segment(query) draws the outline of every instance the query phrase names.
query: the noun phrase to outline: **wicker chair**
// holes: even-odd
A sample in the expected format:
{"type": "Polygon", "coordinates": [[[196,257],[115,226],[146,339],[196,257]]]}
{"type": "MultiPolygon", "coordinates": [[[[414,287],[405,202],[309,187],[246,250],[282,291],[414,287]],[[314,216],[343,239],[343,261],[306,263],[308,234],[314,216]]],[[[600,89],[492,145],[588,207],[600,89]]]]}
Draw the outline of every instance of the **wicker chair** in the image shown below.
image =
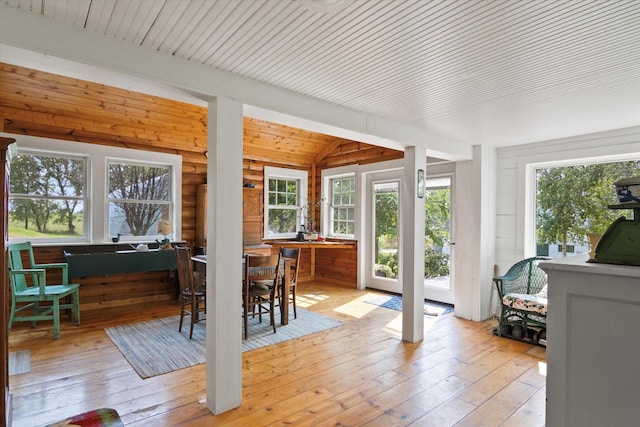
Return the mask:
{"type": "Polygon", "coordinates": [[[496,285],[500,301],[501,313],[497,332],[498,336],[509,335],[516,325],[522,326],[523,336],[512,336],[518,339],[527,338],[533,340],[533,337],[527,337],[527,332],[533,328],[539,332],[546,329],[547,300],[546,295],[547,275],[538,265],[541,261],[550,259],[546,257],[532,257],[520,261],[512,266],[505,275],[494,277],[493,281],[496,285]]]}

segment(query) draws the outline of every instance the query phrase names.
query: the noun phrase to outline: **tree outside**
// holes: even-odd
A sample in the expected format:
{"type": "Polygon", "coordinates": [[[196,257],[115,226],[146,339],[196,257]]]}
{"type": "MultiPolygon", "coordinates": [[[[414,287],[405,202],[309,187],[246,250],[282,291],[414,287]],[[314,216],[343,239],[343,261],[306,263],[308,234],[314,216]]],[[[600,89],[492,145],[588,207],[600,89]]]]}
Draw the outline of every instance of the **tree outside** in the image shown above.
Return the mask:
{"type": "Polygon", "coordinates": [[[449,244],[450,234],[450,214],[451,210],[450,191],[449,187],[440,189],[430,189],[425,192],[425,242],[424,275],[425,279],[449,275],[449,254],[443,250],[449,244]]]}
{"type": "MultiPolygon", "coordinates": [[[[450,232],[450,220],[451,204],[449,187],[440,189],[431,189],[425,192],[425,242],[424,275],[425,279],[449,275],[449,254],[443,250],[449,244],[450,232]]],[[[398,278],[398,193],[396,187],[395,191],[382,191],[375,194],[375,252],[377,256],[375,262],[375,275],[392,278],[398,278]]]]}
{"type": "Polygon", "coordinates": [[[12,159],[10,171],[10,192],[9,215],[11,237],[56,237],[81,236],[83,220],[83,200],[85,188],[86,163],[84,159],[26,154],[19,154],[12,159]]]}
{"type": "Polygon", "coordinates": [[[144,236],[155,232],[154,226],[160,219],[169,219],[170,183],[170,171],[168,167],[157,167],[111,163],[109,167],[109,191],[108,196],[110,208],[110,234],[114,235],[118,233],[123,235],[144,236]],[[126,227],[121,223],[123,218],[126,227]]]}
{"type": "Polygon", "coordinates": [[[603,233],[621,214],[629,217],[629,213],[608,209],[608,205],[617,203],[614,186],[614,182],[621,179],[640,175],[640,161],[593,164],[541,169],[537,170],[536,236],[538,245],[551,244],[562,244],[562,256],[567,256],[567,248],[570,243],[586,243],[588,233],[603,233]]]}

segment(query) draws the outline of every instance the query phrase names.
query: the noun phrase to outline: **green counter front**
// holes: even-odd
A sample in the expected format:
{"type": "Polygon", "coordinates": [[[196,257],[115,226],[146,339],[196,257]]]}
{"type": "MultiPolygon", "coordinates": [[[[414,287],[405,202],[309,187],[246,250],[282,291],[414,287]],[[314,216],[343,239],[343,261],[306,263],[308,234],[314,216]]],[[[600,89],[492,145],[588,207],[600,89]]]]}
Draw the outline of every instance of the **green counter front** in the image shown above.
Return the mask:
{"type": "Polygon", "coordinates": [[[152,271],[169,270],[175,270],[177,267],[175,250],[168,250],[152,249],[146,252],[138,252],[134,250],[124,250],[109,252],[81,253],[72,253],[65,250],[64,254],[69,270],[69,277],[109,276],[109,275],[152,271]]]}

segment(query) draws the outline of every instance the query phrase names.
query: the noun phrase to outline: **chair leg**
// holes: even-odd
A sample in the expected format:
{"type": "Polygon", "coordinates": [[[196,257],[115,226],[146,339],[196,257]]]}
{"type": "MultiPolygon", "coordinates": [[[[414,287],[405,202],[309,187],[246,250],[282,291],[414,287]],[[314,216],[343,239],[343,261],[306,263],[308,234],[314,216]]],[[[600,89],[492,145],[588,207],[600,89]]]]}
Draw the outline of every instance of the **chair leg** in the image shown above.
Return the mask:
{"type": "Polygon", "coordinates": [[[505,312],[505,310],[504,306],[501,306],[501,313],[498,325],[498,336],[501,337],[502,337],[502,332],[504,324],[505,312]]]}
{"type": "Polygon", "coordinates": [[[270,302],[270,320],[273,327],[274,334],[275,332],[276,334],[276,329],[275,314],[274,316],[275,310],[275,295],[272,295],[270,302]]]}
{"type": "Polygon", "coordinates": [[[181,306],[180,317],[179,328],[178,332],[181,332],[182,327],[183,323],[184,315],[185,311],[184,306],[185,303],[183,294],[182,296],[181,294],[181,306]]]}
{"type": "Polygon", "coordinates": [[[292,299],[294,315],[294,319],[297,319],[296,297],[296,287],[298,286],[293,286],[291,289],[292,299]]]}
{"type": "Polygon", "coordinates": [[[198,305],[197,298],[194,294],[191,297],[191,318],[190,333],[189,338],[192,339],[194,325],[197,321],[198,311],[198,305]]]}
{"type": "Polygon", "coordinates": [[[16,307],[15,297],[12,296],[11,300],[12,300],[11,308],[8,325],[8,331],[10,332],[11,330],[15,315],[16,307]]]}
{"type": "MultiPolygon", "coordinates": [[[[33,316],[37,316],[38,315],[39,307],[39,302],[35,302],[33,306],[33,316]]],[[[36,322],[34,319],[31,323],[31,328],[35,328],[36,326],[36,322]]]]}
{"type": "Polygon", "coordinates": [[[79,299],[79,292],[77,291],[72,294],[74,308],[73,308],[75,315],[75,325],[80,325],[80,320],[79,299]]]}
{"type": "Polygon", "coordinates": [[[245,299],[245,304],[243,304],[243,309],[244,327],[244,339],[247,339],[248,335],[248,299],[245,299]]]}
{"type": "Polygon", "coordinates": [[[59,298],[55,298],[53,301],[53,333],[54,339],[58,339],[60,335],[60,315],[59,298]]]}

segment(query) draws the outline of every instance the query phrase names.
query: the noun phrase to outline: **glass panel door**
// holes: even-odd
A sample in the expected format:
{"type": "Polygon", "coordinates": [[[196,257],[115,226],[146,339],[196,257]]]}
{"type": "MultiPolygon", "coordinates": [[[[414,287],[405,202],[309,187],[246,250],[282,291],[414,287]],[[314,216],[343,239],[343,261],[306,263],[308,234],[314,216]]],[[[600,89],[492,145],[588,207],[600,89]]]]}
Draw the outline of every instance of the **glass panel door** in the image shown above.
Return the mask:
{"type": "Polygon", "coordinates": [[[400,181],[399,172],[373,174],[367,178],[367,212],[369,212],[366,228],[370,237],[369,244],[365,250],[366,262],[366,286],[395,293],[402,293],[399,270],[400,262],[400,181]]]}
{"type": "Polygon", "coordinates": [[[453,304],[454,298],[452,272],[453,249],[451,220],[452,216],[452,180],[451,176],[428,178],[426,182],[425,201],[425,279],[424,284],[425,298],[453,304]]]}

